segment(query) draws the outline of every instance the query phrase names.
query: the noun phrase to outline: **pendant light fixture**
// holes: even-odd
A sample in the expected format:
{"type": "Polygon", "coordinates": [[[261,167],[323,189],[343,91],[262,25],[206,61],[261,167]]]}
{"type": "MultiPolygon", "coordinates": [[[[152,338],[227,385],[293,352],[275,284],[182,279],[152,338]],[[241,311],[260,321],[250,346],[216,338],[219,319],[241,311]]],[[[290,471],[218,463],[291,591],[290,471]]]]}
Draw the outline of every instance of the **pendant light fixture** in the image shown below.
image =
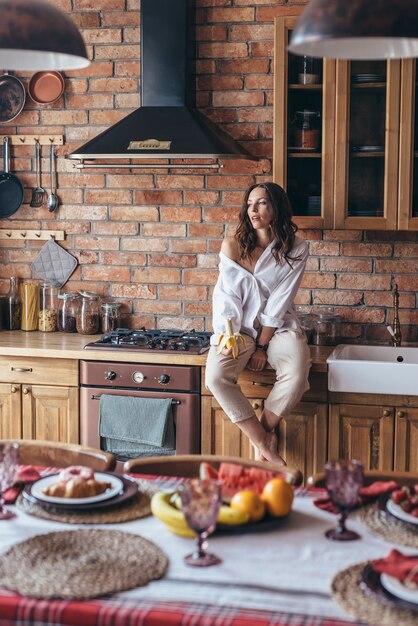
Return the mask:
{"type": "Polygon", "coordinates": [[[0,0],[0,67],[6,70],[71,70],[87,67],[90,63],[82,37],[74,22],[63,12],[50,4],[42,0],[0,0]]]}
{"type": "Polygon", "coordinates": [[[418,0],[311,0],[302,13],[293,32],[289,47],[291,53],[301,55],[339,59],[390,59],[418,57],[418,0]]]}

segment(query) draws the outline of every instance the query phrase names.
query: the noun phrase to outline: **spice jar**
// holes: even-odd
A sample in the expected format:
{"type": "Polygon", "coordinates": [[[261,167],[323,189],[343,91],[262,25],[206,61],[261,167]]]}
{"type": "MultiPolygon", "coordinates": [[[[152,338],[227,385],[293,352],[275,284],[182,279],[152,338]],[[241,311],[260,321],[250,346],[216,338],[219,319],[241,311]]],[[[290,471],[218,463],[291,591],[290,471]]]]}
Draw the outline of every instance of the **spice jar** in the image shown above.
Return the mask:
{"type": "Polygon", "coordinates": [[[80,292],[81,299],[77,309],[76,324],[77,332],[81,334],[85,334],[89,335],[99,333],[99,295],[84,291],[80,292]]]}
{"type": "Polygon", "coordinates": [[[106,302],[101,305],[101,313],[102,333],[108,333],[113,331],[120,327],[120,311],[121,303],[115,302],[106,302]]]}
{"type": "Polygon", "coordinates": [[[302,151],[315,151],[319,149],[320,138],[319,123],[320,114],[319,111],[314,111],[305,110],[301,111],[297,111],[294,123],[294,146],[302,151]]]}
{"type": "Polygon", "coordinates": [[[62,293],[58,295],[59,304],[57,326],[59,331],[73,333],[77,331],[76,323],[78,306],[79,304],[79,295],[75,292],[69,292],[67,293],[62,293]]]}
{"type": "Polygon", "coordinates": [[[308,56],[302,56],[297,58],[297,64],[298,76],[297,74],[298,83],[306,85],[311,84],[320,83],[320,77],[318,67],[318,61],[316,58],[308,56]]]}
{"type": "Polygon", "coordinates": [[[340,322],[340,315],[332,311],[323,311],[314,316],[312,327],[312,343],[315,345],[338,345],[340,338],[340,334],[339,330],[340,322]]]}
{"type": "Polygon", "coordinates": [[[33,331],[38,329],[38,321],[40,305],[39,283],[36,281],[25,281],[22,285],[20,290],[22,303],[22,310],[21,329],[25,331],[33,331]]]}
{"type": "Polygon", "coordinates": [[[20,330],[21,326],[22,310],[22,302],[17,278],[13,276],[10,279],[10,287],[9,292],[5,299],[4,316],[4,328],[8,330],[20,330]]]}
{"type": "Polygon", "coordinates": [[[43,332],[55,332],[57,329],[57,316],[58,294],[58,289],[49,282],[41,283],[40,290],[40,309],[38,319],[38,329],[43,332]]]}

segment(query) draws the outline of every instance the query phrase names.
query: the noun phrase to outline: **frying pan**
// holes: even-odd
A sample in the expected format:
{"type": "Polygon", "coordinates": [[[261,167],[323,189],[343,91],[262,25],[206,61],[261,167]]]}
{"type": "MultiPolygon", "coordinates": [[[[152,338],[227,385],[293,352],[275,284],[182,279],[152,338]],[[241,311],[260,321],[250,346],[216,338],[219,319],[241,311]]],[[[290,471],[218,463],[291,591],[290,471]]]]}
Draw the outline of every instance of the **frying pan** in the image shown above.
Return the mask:
{"type": "Polygon", "coordinates": [[[0,76],[0,124],[4,124],[11,121],[20,114],[24,106],[26,98],[26,93],[22,82],[16,77],[6,72],[0,76]]]}
{"type": "Polygon", "coordinates": [[[38,104],[47,104],[52,103],[59,99],[63,93],[65,84],[64,79],[61,73],[57,71],[41,71],[36,73],[31,77],[28,88],[29,95],[34,102],[38,104]]]}
{"type": "Polygon", "coordinates": [[[0,218],[7,218],[18,210],[22,203],[24,194],[23,186],[18,178],[13,174],[9,172],[9,139],[6,135],[3,140],[3,148],[4,172],[0,172],[0,218]]]}

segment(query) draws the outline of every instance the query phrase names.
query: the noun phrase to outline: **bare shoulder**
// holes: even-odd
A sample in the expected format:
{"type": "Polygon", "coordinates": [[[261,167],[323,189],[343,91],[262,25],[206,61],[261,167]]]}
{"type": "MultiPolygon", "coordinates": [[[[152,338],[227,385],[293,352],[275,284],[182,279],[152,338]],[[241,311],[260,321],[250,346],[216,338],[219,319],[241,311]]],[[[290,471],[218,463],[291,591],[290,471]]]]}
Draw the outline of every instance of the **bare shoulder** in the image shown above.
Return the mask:
{"type": "Polygon", "coordinates": [[[238,245],[234,237],[226,237],[223,241],[221,246],[221,250],[223,254],[235,261],[239,259],[238,249],[238,245]]]}

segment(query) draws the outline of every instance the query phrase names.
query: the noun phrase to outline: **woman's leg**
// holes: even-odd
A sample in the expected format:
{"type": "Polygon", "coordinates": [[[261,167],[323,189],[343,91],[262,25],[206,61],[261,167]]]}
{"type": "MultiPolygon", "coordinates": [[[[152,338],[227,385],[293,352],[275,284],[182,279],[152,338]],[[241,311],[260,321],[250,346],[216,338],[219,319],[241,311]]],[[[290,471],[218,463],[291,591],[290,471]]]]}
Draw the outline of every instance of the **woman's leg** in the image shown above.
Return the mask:
{"type": "Polygon", "coordinates": [[[260,419],[261,424],[266,431],[277,430],[281,420],[292,411],[303,395],[309,388],[308,378],[311,362],[310,351],[304,334],[291,331],[286,331],[275,334],[270,342],[268,354],[269,362],[276,371],[276,382],[265,403],[263,412],[260,419]]]}
{"type": "Polygon", "coordinates": [[[267,432],[258,419],[250,403],[243,394],[237,382],[238,375],[245,367],[254,351],[255,346],[253,338],[247,337],[247,347],[239,352],[238,359],[234,360],[231,356],[217,355],[215,346],[210,348],[206,364],[206,372],[205,385],[211,392],[227,415],[240,429],[267,460],[278,463],[284,463],[277,451],[278,438],[275,433],[267,432]]]}

